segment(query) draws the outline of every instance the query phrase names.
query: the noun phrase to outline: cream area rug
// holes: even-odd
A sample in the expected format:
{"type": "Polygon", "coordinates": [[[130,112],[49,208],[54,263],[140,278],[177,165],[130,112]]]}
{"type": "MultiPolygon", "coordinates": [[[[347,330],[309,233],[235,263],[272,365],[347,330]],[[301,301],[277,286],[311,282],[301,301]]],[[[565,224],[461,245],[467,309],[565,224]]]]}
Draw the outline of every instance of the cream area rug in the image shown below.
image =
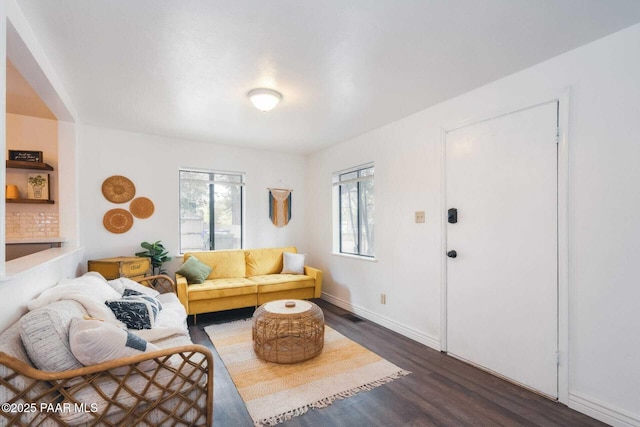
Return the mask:
{"type": "Polygon", "coordinates": [[[324,348],[319,355],[309,360],[294,364],[279,364],[263,361],[255,355],[252,342],[252,320],[248,319],[217,325],[210,325],[205,329],[224,363],[242,398],[256,426],[267,426],[277,424],[306,413],[309,408],[323,408],[332,404],[334,400],[347,398],[360,392],[371,390],[409,373],[347,338],[325,325],[324,348]]]}

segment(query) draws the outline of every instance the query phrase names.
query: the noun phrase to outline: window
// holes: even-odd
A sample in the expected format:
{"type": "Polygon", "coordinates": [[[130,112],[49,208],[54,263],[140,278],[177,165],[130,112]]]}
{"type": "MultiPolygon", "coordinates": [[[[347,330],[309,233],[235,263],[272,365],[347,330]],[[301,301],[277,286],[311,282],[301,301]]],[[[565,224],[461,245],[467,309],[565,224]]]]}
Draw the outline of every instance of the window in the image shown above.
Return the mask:
{"type": "Polygon", "coordinates": [[[243,240],[243,202],[244,174],[239,173],[185,170],[180,170],[180,252],[220,249],[241,249],[243,240]]]}
{"type": "Polygon", "coordinates": [[[371,257],[375,256],[374,233],[374,166],[370,164],[334,174],[334,185],[337,189],[338,225],[337,235],[338,241],[338,249],[340,253],[371,257]]]}

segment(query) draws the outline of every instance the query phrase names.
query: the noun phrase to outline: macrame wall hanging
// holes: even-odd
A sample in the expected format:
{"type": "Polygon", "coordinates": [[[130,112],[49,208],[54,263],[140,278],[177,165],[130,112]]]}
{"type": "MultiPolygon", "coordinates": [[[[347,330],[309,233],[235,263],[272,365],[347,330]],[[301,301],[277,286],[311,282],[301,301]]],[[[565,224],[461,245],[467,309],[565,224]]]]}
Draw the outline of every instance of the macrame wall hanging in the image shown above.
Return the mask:
{"type": "Polygon", "coordinates": [[[269,188],[269,216],[273,224],[277,227],[283,227],[287,225],[291,218],[292,190],[288,189],[283,189],[269,188]]]}

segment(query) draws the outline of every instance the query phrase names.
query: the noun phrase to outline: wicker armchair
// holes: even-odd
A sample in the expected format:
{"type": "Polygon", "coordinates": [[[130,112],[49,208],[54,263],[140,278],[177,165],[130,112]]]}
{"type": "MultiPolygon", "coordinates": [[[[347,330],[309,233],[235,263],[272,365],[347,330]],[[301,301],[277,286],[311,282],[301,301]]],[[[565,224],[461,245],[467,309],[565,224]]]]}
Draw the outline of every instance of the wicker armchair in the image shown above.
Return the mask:
{"type": "Polygon", "coordinates": [[[137,279],[136,281],[144,285],[152,288],[156,290],[161,293],[171,292],[173,293],[177,293],[176,285],[174,281],[170,276],[164,275],[153,275],[137,279]]]}
{"type": "MultiPolygon", "coordinates": [[[[2,407],[0,414],[0,425],[23,426],[31,425],[46,426],[89,425],[111,426],[132,425],[141,426],[178,425],[202,425],[211,426],[213,422],[213,356],[205,346],[190,344],[170,347],[152,352],[61,372],[44,372],[33,367],[27,362],[0,351],[0,400],[2,407]]],[[[170,277],[148,277],[141,280],[167,284],[172,290],[176,288],[170,277]]],[[[182,336],[182,341],[189,340],[182,336]]]]}

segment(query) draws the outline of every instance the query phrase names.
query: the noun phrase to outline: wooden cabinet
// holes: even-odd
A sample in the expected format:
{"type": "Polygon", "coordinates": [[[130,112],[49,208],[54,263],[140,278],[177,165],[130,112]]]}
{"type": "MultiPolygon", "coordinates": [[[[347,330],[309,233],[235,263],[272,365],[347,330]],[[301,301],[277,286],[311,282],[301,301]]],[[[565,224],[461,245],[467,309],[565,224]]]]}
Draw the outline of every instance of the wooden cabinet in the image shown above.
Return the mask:
{"type": "Polygon", "coordinates": [[[149,273],[151,266],[150,259],[145,257],[114,257],[112,258],[108,258],[88,261],[88,270],[100,273],[107,279],[110,280],[122,277],[127,277],[133,279],[143,277],[149,273]]]}

